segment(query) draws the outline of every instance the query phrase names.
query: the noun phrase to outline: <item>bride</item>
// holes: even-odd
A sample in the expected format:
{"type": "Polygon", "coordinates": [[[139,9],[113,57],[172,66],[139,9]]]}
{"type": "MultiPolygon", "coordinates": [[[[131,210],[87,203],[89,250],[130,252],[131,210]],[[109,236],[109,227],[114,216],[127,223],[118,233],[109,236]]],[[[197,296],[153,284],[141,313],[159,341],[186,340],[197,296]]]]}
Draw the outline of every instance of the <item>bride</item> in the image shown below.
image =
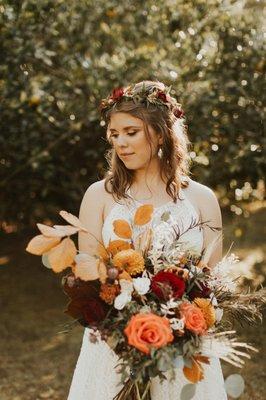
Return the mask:
{"type": "MultiPolygon", "coordinates": [[[[135,208],[141,204],[154,204],[154,221],[166,211],[170,211],[175,223],[186,230],[192,217],[207,221],[213,226],[222,227],[220,207],[212,190],[188,177],[188,157],[186,127],[181,106],[163,83],[156,81],[143,81],[125,88],[115,89],[107,99],[102,100],[101,109],[107,128],[107,138],[111,145],[109,156],[110,167],[105,179],[94,183],[87,190],[80,206],[80,219],[93,235],[79,234],[79,250],[93,255],[97,252],[98,240],[108,245],[109,240],[117,239],[113,231],[112,221],[118,218],[130,219],[135,208]]],[[[120,388],[120,376],[116,369],[118,358],[105,342],[91,343],[88,336],[89,328],[85,328],[82,345],[67,400],[112,400],[120,388]]],[[[219,359],[213,358],[209,365],[204,366],[204,379],[198,383],[194,400],[227,400],[219,359]]],[[[177,379],[172,383],[167,378],[162,384],[157,377],[152,379],[150,392],[152,400],[178,400],[183,386],[189,383],[183,375],[182,368],[177,370],[177,379]]],[[[218,233],[210,229],[194,227],[186,232],[182,237],[195,250],[200,251],[213,241],[218,233]]],[[[222,258],[222,244],[220,240],[210,256],[208,264],[211,268],[222,258]]]]}

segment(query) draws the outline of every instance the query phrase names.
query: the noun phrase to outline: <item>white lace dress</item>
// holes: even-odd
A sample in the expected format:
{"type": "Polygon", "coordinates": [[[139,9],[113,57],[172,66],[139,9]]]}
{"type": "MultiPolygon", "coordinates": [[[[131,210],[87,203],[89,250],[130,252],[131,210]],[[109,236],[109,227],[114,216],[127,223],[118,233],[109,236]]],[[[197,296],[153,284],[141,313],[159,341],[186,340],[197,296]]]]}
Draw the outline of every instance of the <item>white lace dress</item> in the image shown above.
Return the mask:
{"type": "MultiPolygon", "coordinates": [[[[121,387],[120,384],[120,376],[116,371],[116,366],[118,359],[115,354],[104,341],[96,344],[90,343],[88,335],[89,329],[85,328],[81,350],[74,373],[68,397],[68,400],[112,400],[121,387]]],[[[197,384],[196,394],[194,395],[193,400],[226,400],[227,396],[224,387],[224,381],[219,359],[212,358],[209,366],[204,364],[204,380],[197,384]]],[[[157,225],[162,214],[167,211],[170,212],[173,219],[182,229],[186,229],[191,221],[191,217],[198,218],[197,212],[185,194],[185,190],[181,190],[181,200],[177,200],[177,203],[169,202],[160,207],[155,208],[152,221],[153,226],[157,225]]],[[[177,379],[173,382],[165,380],[162,384],[158,378],[152,379],[151,388],[151,396],[152,400],[178,400],[183,386],[189,383],[183,374],[182,369],[177,369],[177,379]]],[[[116,219],[123,219],[132,220],[136,207],[142,203],[132,201],[127,201],[123,204],[116,204],[111,211],[105,220],[102,231],[102,235],[105,245],[108,245],[109,240],[118,239],[113,230],[112,222],[116,219]]],[[[201,250],[203,245],[203,232],[198,228],[193,228],[182,236],[182,241],[189,242],[191,246],[197,250],[201,250]]]]}

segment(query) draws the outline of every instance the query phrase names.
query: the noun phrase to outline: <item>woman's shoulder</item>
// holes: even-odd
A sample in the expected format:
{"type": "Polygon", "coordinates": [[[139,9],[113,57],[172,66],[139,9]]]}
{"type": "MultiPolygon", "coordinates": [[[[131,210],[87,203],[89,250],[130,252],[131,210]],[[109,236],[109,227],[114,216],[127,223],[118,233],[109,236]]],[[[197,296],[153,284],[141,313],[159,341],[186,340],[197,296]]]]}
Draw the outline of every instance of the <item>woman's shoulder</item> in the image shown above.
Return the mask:
{"type": "Polygon", "coordinates": [[[83,197],[82,202],[82,203],[86,203],[97,202],[98,206],[102,206],[105,204],[106,198],[108,194],[105,188],[105,179],[102,179],[91,184],[86,190],[83,197]]]}
{"type": "Polygon", "coordinates": [[[196,202],[197,207],[200,211],[202,215],[213,213],[220,213],[220,208],[217,197],[214,191],[209,187],[194,180],[190,178],[187,178],[188,182],[188,186],[186,187],[185,192],[188,196],[191,201],[195,204],[196,202]]]}
{"type": "Polygon", "coordinates": [[[206,198],[216,198],[215,192],[209,187],[194,180],[189,177],[187,177],[188,184],[187,188],[186,188],[188,192],[192,193],[204,198],[206,201],[206,198]]]}

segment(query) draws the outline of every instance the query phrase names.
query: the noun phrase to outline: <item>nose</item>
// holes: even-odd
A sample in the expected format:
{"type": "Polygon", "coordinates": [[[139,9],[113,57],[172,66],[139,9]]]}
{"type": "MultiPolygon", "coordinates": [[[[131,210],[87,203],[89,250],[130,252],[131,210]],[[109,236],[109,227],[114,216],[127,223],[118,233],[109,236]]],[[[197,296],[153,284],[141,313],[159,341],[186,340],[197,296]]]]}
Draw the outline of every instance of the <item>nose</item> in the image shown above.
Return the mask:
{"type": "Polygon", "coordinates": [[[119,135],[116,142],[119,147],[125,147],[129,144],[127,144],[127,140],[126,137],[125,137],[121,135],[119,135]]]}

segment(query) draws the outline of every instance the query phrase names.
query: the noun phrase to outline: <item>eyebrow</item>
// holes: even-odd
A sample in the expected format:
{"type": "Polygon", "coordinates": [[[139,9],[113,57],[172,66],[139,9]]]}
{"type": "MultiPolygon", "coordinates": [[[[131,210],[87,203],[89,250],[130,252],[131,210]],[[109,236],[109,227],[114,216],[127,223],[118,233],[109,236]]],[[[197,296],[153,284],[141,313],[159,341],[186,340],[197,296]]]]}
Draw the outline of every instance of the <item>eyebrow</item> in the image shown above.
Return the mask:
{"type": "MultiPolygon", "coordinates": [[[[128,130],[132,128],[138,129],[142,128],[139,126],[128,126],[123,128],[124,131],[128,130]]],[[[110,133],[111,132],[115,131],[117,130],[113,128],[109,128],[110,133]]]]}

